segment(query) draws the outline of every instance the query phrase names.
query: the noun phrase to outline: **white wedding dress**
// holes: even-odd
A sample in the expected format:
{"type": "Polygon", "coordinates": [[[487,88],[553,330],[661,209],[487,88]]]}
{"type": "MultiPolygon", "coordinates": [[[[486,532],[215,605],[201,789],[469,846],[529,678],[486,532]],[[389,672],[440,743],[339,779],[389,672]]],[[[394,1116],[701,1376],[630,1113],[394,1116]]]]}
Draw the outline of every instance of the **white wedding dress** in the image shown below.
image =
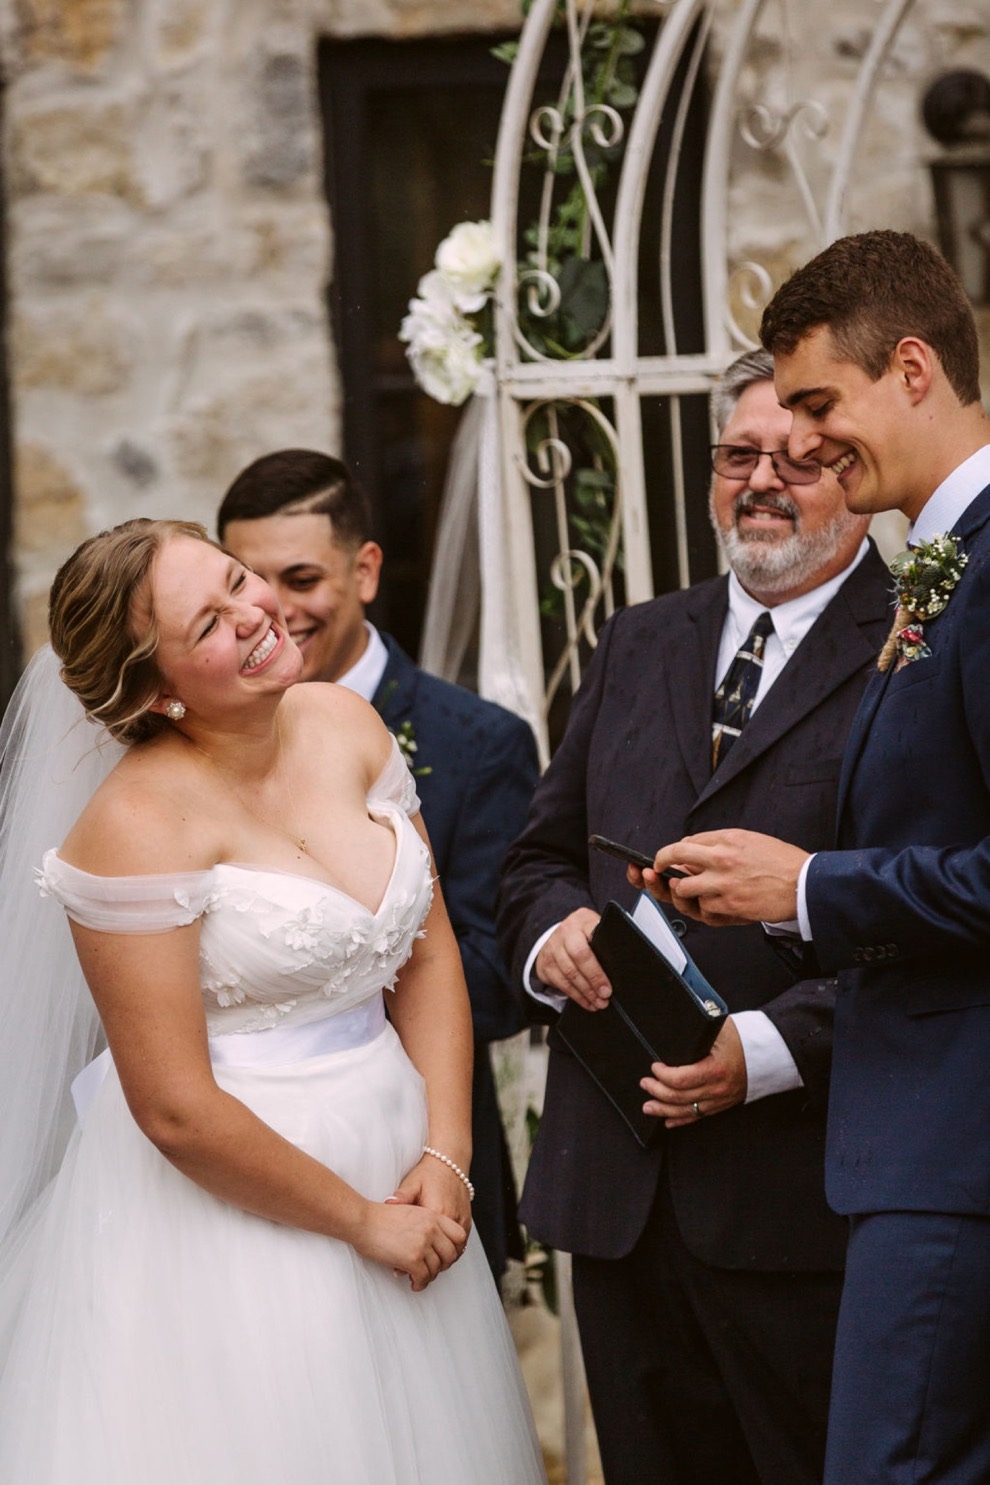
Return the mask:
{"type": "MultiPolygon", "coordinates": [[[[475,1232],[462,1259],[421,1292],[343,1243],[249,1215],[203,1191],[175,1170],[141,1133],[129,1113],[108,1053],[86,1076],[88,1102],[56,1177],[7,1244],[0,1268],[0,1482],[13,1485],[519,1485],[545,1480],[534,1430],[509,1331],[475,1232]]],[[[159,932],[201,917],[201,981],[216,1081],[285,1137],[323,1162],[371,1199],[386,1199],[420,1157],[427,1130],[423,1082],[384,1015],[383,989],[391,987],[423,921],[432,893],[427,854],[405,811],[418,806],[407,768],[397,751],[369,798],[369,812],[395,832],[396,862],[377,913],[314,878],[230,863],[180,877],[94,878],[47,853],[40,876],[42,889],[81,922],[113,932],[159,932]]],[[[135,995],[154,995],[152,984],[135,987],[135,995]]]]}

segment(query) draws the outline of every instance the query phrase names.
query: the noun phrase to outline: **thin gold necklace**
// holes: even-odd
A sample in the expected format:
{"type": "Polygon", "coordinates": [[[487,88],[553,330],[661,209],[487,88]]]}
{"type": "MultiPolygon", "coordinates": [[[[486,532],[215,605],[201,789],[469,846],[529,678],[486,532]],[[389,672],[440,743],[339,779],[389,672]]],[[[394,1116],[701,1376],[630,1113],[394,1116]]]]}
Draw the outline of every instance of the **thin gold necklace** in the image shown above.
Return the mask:
{"type": "MultiPolygon", "coordinates": [[[[193,747],[209,762],[249,815],[266,828],[277,830],[287,836],[302,853],[310,855],[306,837],[294,834],[282,825],[274,825],[269,821],[264,819],[247,804],[240,790],[235,786],[215,759],[185,734],[183,734],[193,747]]],[[[291,784],[285,767],[283,742],[279,717],[276,713],[275,721],[276,725],[278,764],[285,774],[285,785],[294,819],[298,815],[291,784]]]]}

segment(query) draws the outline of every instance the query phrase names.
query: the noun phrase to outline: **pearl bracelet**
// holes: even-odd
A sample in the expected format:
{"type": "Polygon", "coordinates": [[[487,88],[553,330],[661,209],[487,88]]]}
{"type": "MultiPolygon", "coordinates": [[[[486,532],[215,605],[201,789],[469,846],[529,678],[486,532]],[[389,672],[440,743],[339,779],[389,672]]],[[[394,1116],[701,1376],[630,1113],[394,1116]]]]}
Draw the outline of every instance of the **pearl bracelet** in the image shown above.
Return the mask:
{"type": "Polygon", "coordinates": [[[475,1188],[465,1172],[450,1158],[432,1146],[423,1145],[423,1153],[428,1154],[439,1160],[451,1170],[462,1182],[468,1191],[469,1201],[473,1202],[475,1195],[475,1188]]]}

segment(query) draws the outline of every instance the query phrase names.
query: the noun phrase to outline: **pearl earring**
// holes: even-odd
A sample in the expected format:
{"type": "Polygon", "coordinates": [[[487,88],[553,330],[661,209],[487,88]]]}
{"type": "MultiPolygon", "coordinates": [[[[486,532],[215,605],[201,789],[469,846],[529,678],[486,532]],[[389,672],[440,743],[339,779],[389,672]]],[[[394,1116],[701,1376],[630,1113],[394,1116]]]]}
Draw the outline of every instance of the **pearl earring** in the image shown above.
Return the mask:
{"type": "Polygon", "coordinates": [[[166,705],[165,712],[170,721],[177,722],[183,719],[186,713],[186,709],[183,703],[177,699],[173,699],[166,705]]]}

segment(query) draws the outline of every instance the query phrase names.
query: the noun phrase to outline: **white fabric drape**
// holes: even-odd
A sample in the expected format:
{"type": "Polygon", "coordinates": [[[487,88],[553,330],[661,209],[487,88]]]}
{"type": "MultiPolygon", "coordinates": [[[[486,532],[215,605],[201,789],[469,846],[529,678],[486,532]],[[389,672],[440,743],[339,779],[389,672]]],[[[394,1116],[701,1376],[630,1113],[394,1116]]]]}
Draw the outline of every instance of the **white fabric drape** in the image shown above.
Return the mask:
{"type": "Polygon", "coordinates": [[[420,658],[422,668],[451,682],[461,679],[468,646],[478,624],[477,688],[480,695],[509,709],[530,723],[542,752],[546,750],[542,698],[527,685],[520,614],[523,604],[536,602],[536,594],[517,592],[510,561],[509,519],[502,483],[497,394],[492,370],[487,369],[464,414],[452,450],[441,507],[420,658]]]}

